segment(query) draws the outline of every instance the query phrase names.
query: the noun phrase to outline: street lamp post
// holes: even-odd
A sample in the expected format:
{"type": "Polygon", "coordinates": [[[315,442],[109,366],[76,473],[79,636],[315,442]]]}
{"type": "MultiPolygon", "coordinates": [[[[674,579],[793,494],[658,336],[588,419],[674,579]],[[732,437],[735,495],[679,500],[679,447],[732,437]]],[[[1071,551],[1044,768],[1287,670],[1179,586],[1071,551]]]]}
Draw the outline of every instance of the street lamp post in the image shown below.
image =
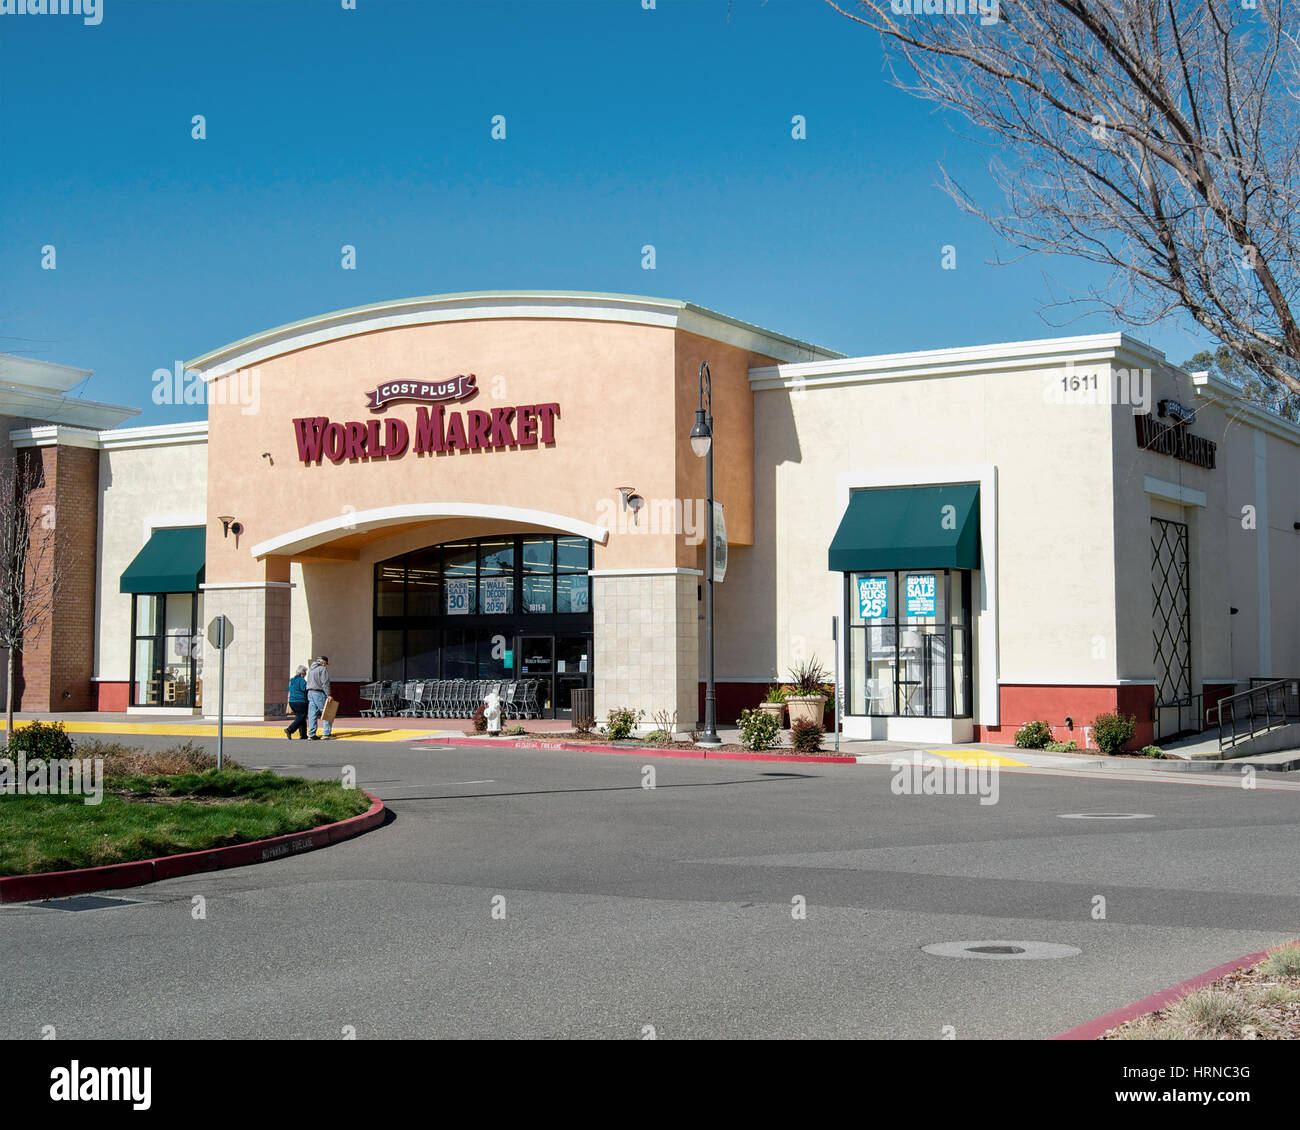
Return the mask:
{"type": "Polygon", "coordinates": [[[711,391],[711,375],[707,361],[701,361],[699,373],[699,404],[690,436],[690,441],[693,452],[706,460],[706,537],[705,568],[706,672],[705,716],[704,731],[697,744],[712,746],[722,745],[716,730],[716,693],[714,671],[714,551],[713,444],[713,425],[711,391]]]}

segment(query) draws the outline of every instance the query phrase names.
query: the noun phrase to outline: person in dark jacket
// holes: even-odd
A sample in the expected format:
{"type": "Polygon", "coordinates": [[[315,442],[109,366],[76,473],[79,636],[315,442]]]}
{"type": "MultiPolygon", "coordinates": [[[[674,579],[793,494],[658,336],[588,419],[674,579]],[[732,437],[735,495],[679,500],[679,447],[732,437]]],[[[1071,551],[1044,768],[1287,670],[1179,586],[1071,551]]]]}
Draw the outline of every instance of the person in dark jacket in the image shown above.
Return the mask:
{"type": "Polygon", "coordinates": [[[308,700],[306,680],[307,668],[300,665],[297,669],[295,676],[289,681],[287,694],[289,707],[294,716],[294,723],[285,729],[286,735],[291,741],[297,731],[305,741],[307,734],[307,722],[308,700]]]}

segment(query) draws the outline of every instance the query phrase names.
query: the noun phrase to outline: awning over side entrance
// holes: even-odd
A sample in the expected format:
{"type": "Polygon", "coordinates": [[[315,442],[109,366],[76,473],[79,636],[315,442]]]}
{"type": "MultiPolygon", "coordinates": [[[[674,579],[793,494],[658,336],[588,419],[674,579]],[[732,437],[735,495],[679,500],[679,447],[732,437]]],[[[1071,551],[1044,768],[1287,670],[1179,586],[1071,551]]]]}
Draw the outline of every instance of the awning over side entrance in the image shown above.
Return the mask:
{"type": "Polygon", "coordinates": [[[204,579],[206,531],[203,527],[157,529],[120,577],[120,593],[160,593],[197,592],[204,579]]]}
{"type": "Polygon", "coordinates": [[[828,553],[830,571],[846,572],[901,569],[980,568],[979,511],[979,486],[975,484],[858,490],[854,491],[828,553]]]}

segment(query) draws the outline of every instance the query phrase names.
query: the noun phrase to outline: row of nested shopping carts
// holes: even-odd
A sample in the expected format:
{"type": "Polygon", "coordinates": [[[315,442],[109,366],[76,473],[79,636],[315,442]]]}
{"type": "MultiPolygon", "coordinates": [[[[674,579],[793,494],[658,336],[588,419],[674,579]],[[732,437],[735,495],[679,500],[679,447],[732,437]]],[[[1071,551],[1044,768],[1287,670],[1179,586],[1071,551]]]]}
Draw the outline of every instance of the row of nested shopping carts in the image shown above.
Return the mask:
{"type": "Polygon", "coordinates": [[[538,699],[542,680],[524,680],[508,682],[487,680],[446,679],[405,682],[386,680],[364,684],[360,689],[360,697],[368,704],[359,713],[366,717],[411,717],[470,718],[491,692],[500,695],[503,717],[512,719],[541,717],[542,709],[538,699]]]}

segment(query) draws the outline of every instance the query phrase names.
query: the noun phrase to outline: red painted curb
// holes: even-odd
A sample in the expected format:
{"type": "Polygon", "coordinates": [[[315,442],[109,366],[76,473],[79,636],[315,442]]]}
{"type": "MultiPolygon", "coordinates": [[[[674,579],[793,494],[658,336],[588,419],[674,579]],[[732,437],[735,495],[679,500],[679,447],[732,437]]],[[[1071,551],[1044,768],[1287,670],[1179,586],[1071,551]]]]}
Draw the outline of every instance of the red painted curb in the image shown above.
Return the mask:
{"type": "Polygon", "coordinates": [[[816,763],[856,764],[856,757],[842,755],[784,754],[726,751],[720,752],[667,750],[656,747],[619,747],[594,744],[537,740],[434,737],[415,739],[412,744],[464,745],[489,748],[517,748],[638,755],[659,758],[669,758],[816,763]]]}
{"type": "Polygon", "coordinates": [[[377,826],[384,818],[384,803],[368,792],[372,805],[366,812],[350,818],[304,831],[246,843],[101,867],[4,877],[0,877],[0,903],[30,901],[103,890],[137,886],[164,879],[264,862],[316,849],[357,836],[377,826]]]}
{"type": "Polygon", "coordinates": [[[1051,1040],[1096,1040],[1106,1032],[1120,1024],[1163,1008],[1174,1001],[1197,989],[1202,988],[1230,973],[1261,961],[1267,955],[1268,950],[1243,957],[1216,967],[1206,972],[1144,998],[1132,1004],[1118,1009],[1052,1037],[1051,1040]]]}

